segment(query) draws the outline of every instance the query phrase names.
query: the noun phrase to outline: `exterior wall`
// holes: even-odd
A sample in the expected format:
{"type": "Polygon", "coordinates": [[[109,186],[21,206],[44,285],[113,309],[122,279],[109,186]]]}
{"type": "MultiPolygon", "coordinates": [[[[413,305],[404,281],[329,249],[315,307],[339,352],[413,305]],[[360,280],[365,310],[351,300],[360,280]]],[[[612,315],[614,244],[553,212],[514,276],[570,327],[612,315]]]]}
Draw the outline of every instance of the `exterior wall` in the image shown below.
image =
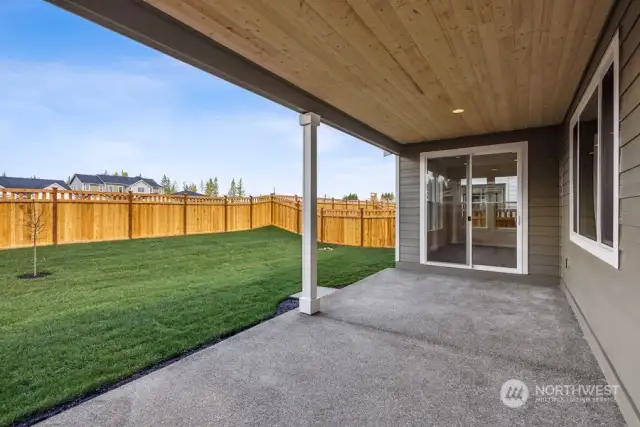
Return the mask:
{"type": "MultiPolygon", "coordinates": [[[[130,186],[119,184],[91,184],[90,191],[107,191],[107,187],[110,185],[114,186],[114,191],[117,191],[117,186],[122,186],[124,192],[128,192],[130,190],[134,193],[139,193],[138,187],[144,187],[144,193],[161,193],[161,187],[152,187],[144,181],[139,181],[130,186]]],[[[70,183],[70,188],[73,190],[84,191],[84,184],[75,176],[70,183]]]]}
{"type": "Polygon", "coordinates": [[[69,185],[72,190],[81,191],[83,190],[83,183],[76,177],[74,177],[70,183],[69,185]]]}
{"type": "Polygon", "coordinates": [[[399,193],[397,196],[397,201],[399,209],[399,261],[404,262],[419,263],[419,255],[420,207],[420,194],[419,175],[420,169],[419,158],[415,157],[400,157],[399,184],[399,193]]]}
{"type": "Polygon", "coordinates": [[[128,191],[126,185],[118,184],[108,184],[108,183],[103,186],[105,192],[125,192],[128,191]],[[112,191],[109,190],[110,185],[112,187],[113,187],[112,191]]]}
{"type": "Polygon", "coordinates": [[[64,186],[63,188],[60,184],[54,183],[50,185],[44,188],[47,189],[52,189],[54,188],[64,190],[64,186]]]}
{"type": "Polygon", "coordinates": [[[582,94],[610,41],[615,30],[619,27],[620,57],[620,226],[619,232],[620,258],[619,269],[614,268],[570,241],[569,208],[570,197],[569,124],[565,124],[563,149],[560,168],[562,175],[561,197],[562,203],[561,277],[571,300],[575,303],[577,313],[584,317],[587,333],[593,334],[592,346],[610,382],[621,384],[624,394],[620,407],[629,425],[640,425],[640,415],[637,410],[640,403],[640,368],[638,362],[640,351],[640,134],[640,13],[640,1],[620,1],[615,7],[582,82],[581,88],[567,117],[571,117],[582,94]]]}
{"type": "Polygon", "coordinates": [[[149,185],[144,181],[138,181],[127,188],[127,191],[131,191],[134,193],[146,193],[148,194],[152,192],[152,187],[149,185]],[[137,189],[141,188],[139,187],[144,188],[144,191],[140,191],[137,189]]]}
{"type": "Polygon", "coordinates": [[[399,189],[399,262],[404,263],[419,263],[419,224],[420,218],[419,153],[424,152],[524,141],[528,141],[529,207],[529,275],[544,277],[544,283],[559,277],[560,271],[559,249],[560,245],[559,188],[559,147],[561,143],[561,127],[545,127],[517,131],[430,142],[409,147],[408,154],[400,158],[399,189]]]}

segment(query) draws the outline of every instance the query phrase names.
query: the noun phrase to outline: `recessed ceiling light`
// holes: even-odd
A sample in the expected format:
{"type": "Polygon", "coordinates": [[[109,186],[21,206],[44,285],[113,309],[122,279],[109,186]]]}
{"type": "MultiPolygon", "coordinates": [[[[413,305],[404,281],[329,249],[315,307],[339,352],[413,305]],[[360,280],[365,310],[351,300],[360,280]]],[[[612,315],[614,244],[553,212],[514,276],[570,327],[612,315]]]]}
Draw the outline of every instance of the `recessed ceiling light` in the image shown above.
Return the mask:
{"type": "Polygon", "coordinates": [[[452,111],[452,113],[457,114],[463,113],[464,111],[465,110],[461,108],[457,108],[452,111]]]}
{"type": "Polygon", "coordinates": [[[492,171],[496,171],[499,169],[496,168],[492,168],[492,171]]]}

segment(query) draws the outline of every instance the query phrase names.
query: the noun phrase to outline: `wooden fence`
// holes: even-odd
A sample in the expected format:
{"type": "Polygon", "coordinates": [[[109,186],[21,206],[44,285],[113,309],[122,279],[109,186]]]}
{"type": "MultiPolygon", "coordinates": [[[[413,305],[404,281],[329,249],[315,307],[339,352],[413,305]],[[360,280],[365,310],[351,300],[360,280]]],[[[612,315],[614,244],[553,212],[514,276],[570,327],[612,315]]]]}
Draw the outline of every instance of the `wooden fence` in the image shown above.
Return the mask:
{"type": "MultiPolygon", "coordinates": [[[[32,245],[32,233],[27,225],[31,210],[42,212],[43,229],[38,236],[38,244],[43,245],[116,240],[237,231],[273,225],[300,234],[302,230],[302,199],[296,196],[271,195],[255,197],[193,197],[179,195],[116,193],[52,190],[11,190],[1,189],[0,194],[0,248],[14,248],[32,245]]],[[[318,199],[318,241],[368,247],[395,247],[395,204],[386,202],[352,201],[318,199]]]]}

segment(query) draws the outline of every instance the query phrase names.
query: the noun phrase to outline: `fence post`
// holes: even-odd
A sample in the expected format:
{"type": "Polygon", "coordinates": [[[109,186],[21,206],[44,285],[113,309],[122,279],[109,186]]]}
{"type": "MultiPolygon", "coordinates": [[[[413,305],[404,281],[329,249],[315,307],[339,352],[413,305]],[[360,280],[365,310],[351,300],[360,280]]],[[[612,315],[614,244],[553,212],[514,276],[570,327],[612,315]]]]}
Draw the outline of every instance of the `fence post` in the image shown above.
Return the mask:
{"type": "Polygon", "coordinates": [[[324,208],[321,208],[320,213],[320,242],[323,242],[324,240],[324,208]]]}
{"type": "Polygon", "coordinates": [[[364,209],[362,208],[360,208],[360,246],[363,247],[364,245],[364,209]]]}
{"type": "Polygon", "coordinates": [[[274,213],[275,209],[275,196],[273,193],[270,198],[270,205],[271,213],[270,211],[271,217],[271,224],[269,225],[275,225],[274,213]]]}
{"type": "Polygon", "coordinates": [[[128,238],[131,239],[133,238],[133,218],[132,205],[133,199],[132,190],[129,190],[128,193],[128,238]]]}
{"type": "Polygon", "coordinates": [[[52,237],[53,245],[58,245],[58,207],[57,198],[58,194],[57,190],[54,186],[52,196],[52,237]]]}
{"type": "Polygon", "coordinates": [[[184,194],[183,207],[183,234],[187,236],[187,194],[184,194]]]}
{"type": "Polygon", "coordinates": [[[332,209],[335,209],[335,200],[332,196],[332,209]]]}
{"type": "Polygon", "coordinates": [[[228,232],[227,215],[228,198],[226,194],[224,197],[224,232],[228,232]]]}
{"type": "Polygon", "coordinates": [[[298,234],[301,234],[300,225],[300,202],[297,195],[296,196],[296,229],[298,234]]]}
{"type": "Polygon", "coordinates": [[[253,197],[251,196],[249,196],[250,206],[250,211],[249,215],[250,223],[250,229],[253,229],[253,197]]]}

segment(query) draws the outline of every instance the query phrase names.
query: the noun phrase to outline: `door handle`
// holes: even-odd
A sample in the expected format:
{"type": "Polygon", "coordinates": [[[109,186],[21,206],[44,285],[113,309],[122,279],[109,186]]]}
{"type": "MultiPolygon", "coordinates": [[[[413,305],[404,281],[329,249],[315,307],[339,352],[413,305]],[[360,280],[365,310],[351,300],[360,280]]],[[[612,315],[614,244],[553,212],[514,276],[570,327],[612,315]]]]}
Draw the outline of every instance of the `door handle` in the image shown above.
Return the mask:
{"type": "Polygon", "coordinates": [[[470,216],[468,216],[467,219],[468,222],[471,222],[472,221],[472,217],[470,216]]]}

